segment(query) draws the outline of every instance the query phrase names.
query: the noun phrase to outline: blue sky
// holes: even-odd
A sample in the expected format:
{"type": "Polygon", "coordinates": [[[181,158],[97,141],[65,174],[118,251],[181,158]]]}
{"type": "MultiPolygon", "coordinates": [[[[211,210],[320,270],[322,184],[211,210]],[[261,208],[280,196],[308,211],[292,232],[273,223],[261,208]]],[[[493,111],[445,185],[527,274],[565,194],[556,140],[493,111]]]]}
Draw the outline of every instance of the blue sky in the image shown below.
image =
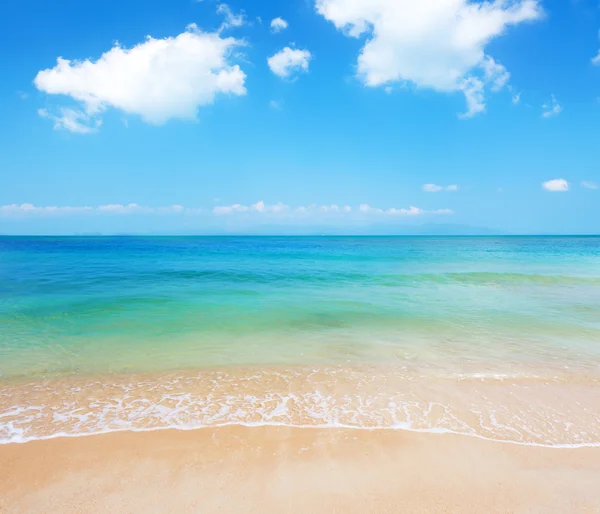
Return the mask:
{"type": "Polygon", "coordinates": [[[598,0],[557,1],[527,0],[483,4],[466,0],[313,0],[216,2],[212,0],[54,1],[5,1],[0,18],[3,76],[0,86],[0,233],[117,233],[344,232],[401,231],[404,226],[440,224],[486,227],[510,233],[600,233],[600,18],[598,0]]]}

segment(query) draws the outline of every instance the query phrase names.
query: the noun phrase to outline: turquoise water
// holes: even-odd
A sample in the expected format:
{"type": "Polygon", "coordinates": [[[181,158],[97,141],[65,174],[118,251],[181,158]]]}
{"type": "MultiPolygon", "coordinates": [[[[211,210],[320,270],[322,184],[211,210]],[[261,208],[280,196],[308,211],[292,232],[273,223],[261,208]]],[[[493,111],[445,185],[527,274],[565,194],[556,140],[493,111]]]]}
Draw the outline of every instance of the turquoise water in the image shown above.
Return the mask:
{"type": "MultiPolygon", "coordinates": [[[[166,384],[178,384],[178,396],[199,387],[194,405],[214,396],[206,377],[228,372],[227,377],[260,376],[254,387],[272,396],[273,374],[285,371],[285,394],[301,389],[307,394],[321,393],[325,379],[320,375],[318,386],[311,382],[314,373],[345,373],[343,380],[327,390],[356,394],[356,384],[380,384],[371,391],[382,403],[377,415],[392,402],[382,391],[395,379],[394,391],[406,391],[401,400],[418,402],[419,395],[439,395],[460,382],[460,400],[448,399],[466,411],[483,408],[470,396],[466,402],[461,380],[472,380],[525,377],[571,383],[591,379],[581,394],[595,396],[600,372],[600,238],[590,237],[48,237],[0,237],[0,384],[0,439],[35,435],[32,418],[20,414],[44,407],[44,396],[31,403],[43,383],[45,394],[68,396],[92,383],[113,388],[110,401],[120,402],[142,380],[154,382],[135,401],[159,402],[149,393],[166,384]],[[414,384],[450,382],[417,391],[414,384]]],[[[112,428],[138,423],[145,414],[138,410],[134,421],[110,421],[112,428]]],[[[89,399],[78,392],[69,405],[73,408],[89,399]]],[[[579,437],[553,438],[551,442],[576,443],[579,437]]],[[[229,390],[226,402],[238,402],[229,390]]],[[[58,433],[45,426],[43,434],[58,433]]],[[[91,422],[89,432],[101,430],[91,422]]],[[[507,392],[517,382],[505,383],[507,392]]],[[[539,390],[540,406],[546,392],[539,390]]],[[[196,418],[185,422],[196,427],[196,418]]]]}
{"type": "Polygon", "coordinates": [[[424,356],[433,359],[461,358],[510,360],[547,359],[582,361],[600,356],[600,238],[573,238],[366,238],[138,238],[0,238],[0,377],[40,374],[94,373],[260,364],[290,364],[319,362],[374,361],[424,356]]]}

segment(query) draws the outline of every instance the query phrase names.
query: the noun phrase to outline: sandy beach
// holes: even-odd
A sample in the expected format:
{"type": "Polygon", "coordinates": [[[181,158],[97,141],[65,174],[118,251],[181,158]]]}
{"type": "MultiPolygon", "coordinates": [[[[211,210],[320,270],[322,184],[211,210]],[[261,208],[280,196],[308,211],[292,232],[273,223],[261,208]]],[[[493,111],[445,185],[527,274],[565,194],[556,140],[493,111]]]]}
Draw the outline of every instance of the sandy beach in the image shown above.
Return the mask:
{"type": "Polygon", "coordinates": [[[425,434],[388,430],[372,431],[362,430],[232,426],[188,431],[166,430],[142,433],[127,432],[72,438],[61,438],[0,446],[0,512],[94,512],[480,512],[600,512],[600,448],[559,449],[534,447],[492,442],[464,436],[425,434]]]}

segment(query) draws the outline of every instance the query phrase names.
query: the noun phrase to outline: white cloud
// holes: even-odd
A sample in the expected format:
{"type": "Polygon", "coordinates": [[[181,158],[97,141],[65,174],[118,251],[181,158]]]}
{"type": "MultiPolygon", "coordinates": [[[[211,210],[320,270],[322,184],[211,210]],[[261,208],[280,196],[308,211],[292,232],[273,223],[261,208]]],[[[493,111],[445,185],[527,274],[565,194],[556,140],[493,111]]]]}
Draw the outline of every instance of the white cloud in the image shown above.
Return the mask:
{"type": "Polygon", "coordinates": [[[303,218],[307,216],[320,218],[324,216],[338,218],[354,219],[368,215],[382,216],[386,217],[454,214],[450,209],[425,210],[414,206],[406,208],[382,208],[372,207],[367,204],[362,204],[355,210],[349,205],[341,206],[336,204],[322,205],[314,204],[293,208],[284,203],[266,204],[263,200],[250,205],[237,204],[216,206],[211,210],[200,208],[188,208],[177,204],[164,207],[152,207],[140,205],[135,203],[123,204],[108,204],[95,207],[85,206],[37,206],[27,203],[0,206],[0,216],[11,216],[18,217],[34,215],[80,214],[85,213],[91,215],[194,215],[211,213],[218,216],[246,215],[275,217],[281,219],[303,218]]]}
{"type": "Polygon", "coordinates": [[[80,212],[91,212],[94,208],[85,206],[81,207],[61,206],[36,206],[29,203],[19,204],[13,204],[0,206],[0,214],[7,215],[47,214],[66,214],[80,212]]]}
{"type": "Polygon", "coordinates": [[[568,182],[564,179],[554,179],[544,182],[542,185],[543,189],[552,192],[564,192],[568,191],[569,187],[568,182]]]}
{"type": "Polygon", "coordinates": [[[599,50],[597,55],[591,59],[591,62],[593,65],[600,66],[600,50],[599,50]]]}
{"type": "Polygon", "coordinates": [[[372,207],[367,204],[361,204],[359,207],[359,211],[364,214],[369,214],[393,216],[415,216],[429,214],[442,214],[444,215],[453,214],[453,211],[449,209],[442,209],[427,211],[411,205],[408,209],[404,208],[394,208],[384,209],[372,207]]]}
{"type": "Polygon", "coordinates": [[[245,212],[250,209],[246,206],[238,204],[234,204],[230,206],[217,206],[213,208],[213,213],[218,214],[230,214],[236,212],[245,212]]]}
{"type": "Polygon", "coordinates": [[[558,103],[554,95],[551,95],[551,103],[542,105],[543,112],[542,115],[545,118],[549,118],[558,115],[562,111],[562,107],[558,103]]]}
{"type": "MultiPolygon", "coordinates": [[[[145,121],[154,124],[161,124],[172,118],[194,120],[200,106],[211,104],[217,94],[245,95],[246,91],[244,84],[246,76],[238,65],[231,64],[230,57],[233,49],[243,43],[235,38],[222,38],[219,33],[208,33],[200,31],[194,23],[182,33],[175,37],[156,39],[151,37],[129,49],[116,45],[97,60],[71,61],[58,57],[56,67],[38,72],[34,82],[37,88],[48,94],[69,96],[82,104],[83,111],[75,111],[87,116],[87,120],[71,116],[69,119],[89,128],[106,108],[112,107],[128,113],[140,115],[145,121]]],[[[64,114],[51,118],[55,120],[64,118],[64,114]]],[[[59,121],[59,125],[66,126],[67,122],[59,121]]]]}
{"type": "Polygon", "coordinates": [[[289,206],[282,203],[278,203],[273,205],[267,205],[261,200],[249,206],[239,204],[235,204],[228,206],[217,206],[213,208],[213,213],[219,215],[225,215],[229,214],[253,212],[258,213],[280,213],[290,210],[289,206]]]}
{"type": "Polygon", "coordinates": [[[42,117],[50,119],[54,122],[54,130],[66,130],[74,133],[85,134],[96,132],[101,123],[100,119],[93,119],[83,111],[69,108],[59,108],[59,115],[52,114],[46,109],[38,109],[38,114],[42,117]]]}
{"type": "Polygon", "coordinates": [[[190,212],[193,210],[187,209],[180,205],[173,205],[165,207],[152,207],[142,206],[134,203],[126,204],[111,204],[94,207],[86,206],[36,206],[29,203],[19,204],[15,204],[0,206],[0,214],[7,215],[27,215],[32,214],[43,215],[84,213],[107,214],[140,214],[157,213],[161,214],[190,212]]]}
{"type": "Polygon", "coordinates": [[[461,85],[461,89],[464,93],[467,104],[467,112],[459,114],[459,117],[464,119],[472,117],[477,114],[485,111],[485,104],[484,83],[479,78],[473,77],[468,77],[461,85]]]}
{"type": "Polygon", "coordinates": [[[521,96],[521,93],[519,92],[512,96],[512,102],[515,106],[516,105],[520,103],[521,96]]]}
{"type": "Polygon", "coordinates": [[[582,181],[581,184],[582,187],[588,189],[597,189],[600,187],[594,182],[586,181],[582,181]]]}
{"type": "Polygon", "coordinates": [[[424,184],[423,189],[425,192],[434,193],[444,190],[452,192],[458,191],[459,190],[459,186],[455,184],[450,185],[446,186],[442,186],[434,184],[424,184]]]}
{"type": "Polygon", "coordinates": [[[307,50],[293,49],[289,47],[286,47],[267,59],[268,65],[272,72],[282,78],[287,78],[296,72],[308,72],[309,63],[312,57],[310,52],[307,50]]]}
{"type": "Polygon", "coordinates": [[[224,15],[225,19],[220,28],[220,31],[233,27],[233,28],[243,26],[246,22],[244,13],[242,12],[237,15],[233,13],[228,5],[224,3],[217,5],[217,14],[224,15]]]}
{"type": "Polygon", "coordinates": [[[281,110],[283,107],[283,103],[282,101],[272,100],[269,103],[269,107],[272,109],[277,110],[281,110]]]}
{"type": "Polygon", "coordinates": [[[510,78],[510,74],[503,65],[499,64],[491,56],[487,56],[483,59],[481,67],[483,68],[485,81],[491,84],[492,91],[500,91],[505,86],[506,86],[510,78]]]}
{"type": "Polygon", "coordinates": [[[99,212],[115,214],[128,214],[146,212],[150,212],[153,210],[147,207],[143,207],[135,203],[125,204],[127,205],[117,204],[111,204],[99,206],[97,209],[99,212]]]}
{"type": "Polygon", "coordinates": [[[484,86],[489,86],[492,91],[500,90],[506,85],[510,76],[506,68],[485,53],[485,49],[490,41],[506,32],[509,26],[541,18],[542,10],[537,0],[494,0],[487,2],[474,2],[464,0],[316,0],[316,10],[349,36],[358,37],[365,32],[370,35],[358,55],[357,73],[367,86],[379,86],[395,82],[410,82],[417,86],[441,92],[464,92],[468,103],[467,118],[484,110],[484,86]]]}
{"type": "Polygon", "coordinates": [[[288,28],[288,22],[282,18],[278,17],[273,19],[270,23],[270,27],[272,32],[274,33],[278,33],[288,28]]]}

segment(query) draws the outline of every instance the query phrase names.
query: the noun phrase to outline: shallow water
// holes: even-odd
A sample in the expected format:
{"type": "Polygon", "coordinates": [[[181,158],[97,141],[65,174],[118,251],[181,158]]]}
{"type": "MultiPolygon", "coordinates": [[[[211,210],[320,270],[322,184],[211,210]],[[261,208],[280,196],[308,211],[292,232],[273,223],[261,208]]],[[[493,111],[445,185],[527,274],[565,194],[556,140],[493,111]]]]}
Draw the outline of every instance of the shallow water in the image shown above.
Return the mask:
{"type": "Polygon", "coordinates": [[[600,404],[600,237],[427,238],[423,237],[64,238],[0,238],[0,245],[0,441],[7,442],[63,434],[73,435],[111,430],[175,427],[186,428],[227,423],[264,423],[443,430],[515,442],[551,445],[600,443],[600,422],[595,405],[600,404]]]}

